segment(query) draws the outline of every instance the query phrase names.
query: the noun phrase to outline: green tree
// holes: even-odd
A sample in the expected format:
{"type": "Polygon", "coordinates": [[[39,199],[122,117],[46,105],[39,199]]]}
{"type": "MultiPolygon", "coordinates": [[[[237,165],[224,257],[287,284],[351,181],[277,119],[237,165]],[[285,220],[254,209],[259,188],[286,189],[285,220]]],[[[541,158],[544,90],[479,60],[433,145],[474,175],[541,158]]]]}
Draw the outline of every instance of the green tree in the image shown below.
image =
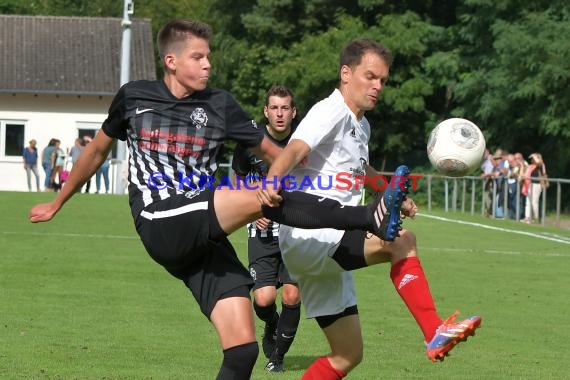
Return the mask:
{"type": "Polygon", "coordinates": [[[556,176],[568,176],[569,172],[563,173],[570,163],[562,147],[570,141],[570,93],[569,89],[570,65],[570,40],[564,36],[570,35],[570,13],[567,5],[561,2],[543,2],[521,3],[504,1],[498,3],[479,0],[468,0],[460,16],[461,22],[457,27],[457,43],[462,63],[460,79],[454,87],[455,107],[453,112],[457,115],[470,115],[485,131],[490,145],[528,154],[534,151],[541,151],[549,165],[550,174],[556,176]]]}
{"type": "MultiPolygon", "coordinates": [[[[135,1],[135,17],[151,18],[154,33],[168,21],[177,18],[199,19],[213,25],[211,86],[227,88],[258,119],[262,118],[261,110],[267,88],[276,83],[286,84],[295,91],[301,115],[320,98],[328,95],[337,82],[339,52],[345,43],[356,37],[370,37],[382,42],[393,51],[395,58],[389,81],[377,109],[367,114],[373,126],[371,157],[373,164],[390,169],[403,160],[413,165],[426,164],[425,145],[428,134],[438,121],[454,116],[470,119],[483,128],[489,148],[501,147],[526,154],[539,150],[545,157],[551,176],[569,177],[570,158],[564,148],[570,141],[570,87],[568,83],[570,74],[570,6],[566,0],[425,0],[236,0],[149,0],[144,2],[135,1]]],[[[0,4],[0,13],[11,14],[122,17],[123,2],[115,0],[3,0],[0,4]]]]}
{"type": "Polygon", "coordinates": [[[113,17],[118,17],[122,15],[123,3],[115,0],[100,0],[96,1],[82,0],[38,0],[34,1],[24,0],[4,0],[0,5],[0,13],[7,14],[38,15],[69,16],[113,17]]]}

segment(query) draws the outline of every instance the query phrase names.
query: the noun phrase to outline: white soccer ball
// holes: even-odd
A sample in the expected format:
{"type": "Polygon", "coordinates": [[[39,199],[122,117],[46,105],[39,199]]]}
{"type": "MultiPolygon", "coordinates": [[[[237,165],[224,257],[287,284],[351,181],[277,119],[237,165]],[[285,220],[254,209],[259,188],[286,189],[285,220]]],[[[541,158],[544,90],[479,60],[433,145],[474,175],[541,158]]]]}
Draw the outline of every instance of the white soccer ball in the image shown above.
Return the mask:
{"type": "Polygon", "coordinates": [[[460,118],[451,118],[441,122],[434,128],[430,134],[427,146],[427,151],[428,157],[433,167],[441,174],[454,177],[463,176],[480,167],[482,162],[486,146],[485,139],[480,129],[472,122],[468,120],[460,118]]]}

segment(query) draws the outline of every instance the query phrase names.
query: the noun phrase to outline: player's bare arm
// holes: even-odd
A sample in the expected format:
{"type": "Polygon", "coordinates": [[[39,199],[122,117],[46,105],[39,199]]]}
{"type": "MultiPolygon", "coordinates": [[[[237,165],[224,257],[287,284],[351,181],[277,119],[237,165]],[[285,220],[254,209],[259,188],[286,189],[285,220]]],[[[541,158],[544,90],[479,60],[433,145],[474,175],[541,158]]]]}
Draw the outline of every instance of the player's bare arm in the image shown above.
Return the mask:
{"type": "Polygon", "coordinates": [[[31,209],[29,218],[32,223],[50,221],[65,203],[69,199],[88,181],[106,159],[110,150],[111,150],[114,139],[108,136],[101,129],[92,142],[88,144],[73,167],[65,184],[52,202],[35,206],[31,209]]]}
{"type": "MultiPolygon", "coordinates": [[[[272,181],[275,178],[278,185],[281,179],[285,176],[296,166],[300,164],[310,151],[310,147],[302,140],[295,139],[290,141],[270,167],[267,177],[272,181]]],[[[258,200],[264,205],[273,207],[278,205],[278,204],[282,199],[279,195],[279,186],[267,186],[259,188],[258,192],[258,200]]]]}

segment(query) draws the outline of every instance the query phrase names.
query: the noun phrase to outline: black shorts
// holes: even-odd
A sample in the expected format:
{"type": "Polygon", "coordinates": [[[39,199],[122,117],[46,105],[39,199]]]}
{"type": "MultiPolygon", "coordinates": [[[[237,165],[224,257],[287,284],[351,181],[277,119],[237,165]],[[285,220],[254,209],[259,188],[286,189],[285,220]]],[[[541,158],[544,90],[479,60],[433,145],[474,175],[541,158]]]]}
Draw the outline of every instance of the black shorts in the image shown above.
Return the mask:
{"type": "Polygon", "coordinates": [[[289,273],[284,265],[279,247],[278,238],[265,237],[248,237],[248,244],[249,271],[254,283],[253,290],[267,286],[274,286],[278,288],[285,284],[292,284],[296,283],[290,277],[289,273]]]}
{"type": "Polygon", "coordinates": [[[367,266],[364,256],[364,243],[368,233],[366,231],[356,230],[352,230],[350,231],[345,231],[337,249],[332,257],[343,269],[348,271],[362,268],[367,266]]]}
{"type": "Polygon", "coordinates": [[[211,240],[212,231],[221,231],[213,206],[213,190],[206,189],[202,191],[176,195],[154,203],[145,208],[135,220],[136,229],[149,255],[175,277],[182,280],[191,291],[199,304],[203,314],[209,318],[217,301],[232,296],[241,296],[249,298],[250,287],[253,283],[247,270],[238,258],[234,249],[225,235],[211,240]]]}

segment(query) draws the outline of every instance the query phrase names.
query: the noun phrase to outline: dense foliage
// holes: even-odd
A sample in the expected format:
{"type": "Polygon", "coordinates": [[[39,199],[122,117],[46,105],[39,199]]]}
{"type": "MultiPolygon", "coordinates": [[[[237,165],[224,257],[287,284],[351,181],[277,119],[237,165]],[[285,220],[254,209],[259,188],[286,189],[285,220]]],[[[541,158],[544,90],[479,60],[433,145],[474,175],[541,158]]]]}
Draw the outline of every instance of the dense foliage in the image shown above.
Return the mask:
{"type": "MultiPolygon", "coordinates": [[[[211,23],[216,33],[212,46],[213,73],[211,85],[229,89],[252,114],[260,119],[264,93],[270,85],[277,83],[288,85],[295,91],[301,115],[315,102],[328,94],[337,83],[338,55],[343,45],[352,38],[366,36],[379,40],[394,52],[395,60],[388,85],[376,110],[367,115],[374,127],[371,162],[380,169],[393,169],[396,162],[405,160],[414,166],[427,163],[424,152],[426,137],[437,121],[452,116],[465,117],[477,123],[484,132],[490,149],[501,148],[527,155],[535,151],[543,152],[551,177],[570,177],[570,156],[566,152],[570,137],[570,7],[566,0],[444,0],[438,1],[348,0],[154,0],[135,3],[135,17],[151,18],[155,29],[172,18],[196,18],[211,23]]],[[[115,0],[4,0],[0,5],[0,12],[7,14],[35,14],[122,17],[122,3],[115,0]]]]}

